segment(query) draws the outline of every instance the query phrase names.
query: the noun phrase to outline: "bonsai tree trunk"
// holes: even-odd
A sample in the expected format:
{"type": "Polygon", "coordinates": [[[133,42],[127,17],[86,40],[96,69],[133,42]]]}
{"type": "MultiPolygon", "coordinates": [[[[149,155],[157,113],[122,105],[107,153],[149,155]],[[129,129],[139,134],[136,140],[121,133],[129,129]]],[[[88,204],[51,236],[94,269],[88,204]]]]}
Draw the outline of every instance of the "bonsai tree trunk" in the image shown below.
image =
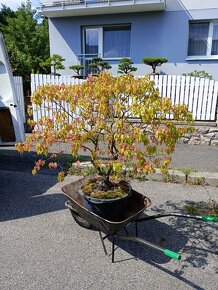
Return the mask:
{"type": "Polygon", "coordinates": [[[152,65],[153,73],[154,74],[156,74],[156,65],[152,65]]]}

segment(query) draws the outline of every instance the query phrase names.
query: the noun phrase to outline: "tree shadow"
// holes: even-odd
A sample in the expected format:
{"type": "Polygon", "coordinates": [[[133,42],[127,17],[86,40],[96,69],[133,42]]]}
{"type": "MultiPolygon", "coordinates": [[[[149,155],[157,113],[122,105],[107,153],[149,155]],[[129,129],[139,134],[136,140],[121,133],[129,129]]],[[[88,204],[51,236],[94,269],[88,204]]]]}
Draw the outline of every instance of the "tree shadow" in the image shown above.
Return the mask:
{"type": "Polygon", "coordinates": [[[25,156],[17,154],[11,150],[9,153],[1,151],[0,158],[0,179],[1,183],[0,190],[0,221],[12,220],[15,219],[28,217],[65,209],[64,203],[65,205],[66,198],[57,190],[48,190],[57,183],[57,176],[58,170],[43,169],[40,173],[35,176],[32,176],[31,171],[34,165],[34,160],[37,160],[35,153],[30,154],[25,156]]]}
{"type": "MultiPolygon", "coordinates": [[[[204,269],[211,264],[211,260],[215,260],[218,253],[217,240],[217,226],[212,223],[205,223],[205,222],[188,219],[175,217],[171,217],[158,220],[152,220],[144,222],[138,224],[139,237],[153,243],[182,254],[182,261],[179,263],[175,261],[176,265],[176,269],[172,271],[166,268],[165,264],[166,264],[171,260],[162,253],[137,243],[121,240],[117,237],[115,241],[117,249],[115,253],[115,263],[119,263],[131,259],[129,257],[125,259],[121,258],[120,257],[118,252],[120,248],[132,256],[133,259],[141,260],[166,273],[180,280],[194,289],[204,289],[182,276],[189,269],[195,268],[204,269]],[[183,260],[183,253],[185,257],[183,260]]],[[[181,207],[191,201],[184,200],[180,203],[176,203],[169,201],[152,208],[152,212],[148,215],[164,212],[176,212],[181,213],[181,207]]],[[[135,236],[135,227],[133,222],[128,228],[129,235],[135,236]]],[[[218,274],[218,268],[215,263],[209,267],[212,268],[214,274],[218,274]]],[[[111,241],[111,237],[107,238],[111,241]]]]}
{"type": "MultiPolygon", "coordinates": [[[[1,150],[1,146],[0,149],[0,170],[18,171],[27,172],[31,173],[32,170],[35,165],[35,161],[43,157],[32,151],[30,152],[25,152],[21,155],[16,149],[8,150],[1,150]]],[[[45,166],[40,170],[39,174],[57,175],[60,170],[60,169],[51,170],[46,166],[45,166]]],[[[68,156],[64,157],[67,158],[68,156]]]]}
{"type": "MultiPolygon", "coordinates": [[[[168,220],[171,227],[180,231],[186,236],[189,241],[191,245],[187,247],[188,251],[195,259],[193,266],[199,267],[203,267],[207,265],[207,258],[209,253],[218,254],[218,243],[217,236],[218,232],[217,224],[213,223],[205,222],[197,220],[184,218],[178,218],[170,217],[168,220]]],[[[181,213],[186,214],[184,209],[185,205],[193,203],[192,201],[185,199],[187,200],[181,200],[178,204],[172,201],[168,201],[163,204],[153,207],[152,210],[155,213],[164,212],[162,211],[173,212],[177,212],[181,213]]],[[[205,201],[202,201],[201,204],[205,204],[205,201]]]]}

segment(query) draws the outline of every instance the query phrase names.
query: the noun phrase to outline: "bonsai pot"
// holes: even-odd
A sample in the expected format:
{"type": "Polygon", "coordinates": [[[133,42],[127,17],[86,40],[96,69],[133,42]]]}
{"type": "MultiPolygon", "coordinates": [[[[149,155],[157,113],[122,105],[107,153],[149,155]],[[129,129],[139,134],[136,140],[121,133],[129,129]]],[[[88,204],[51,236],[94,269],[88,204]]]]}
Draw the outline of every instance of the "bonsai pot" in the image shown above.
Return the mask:
{"type": "Polygon", "coordinates": [[[123,216],[123,211],[124,213],[126,206],[127,208],[128,201],[132,194],[132,188],[130,184],[128,193],[120,197],[108,199],[95,198],[85,194],[83,192],[81,189],[82,188],[78,189],[78,193],[79,193],[83,200],[84,207],[88,210],[102,217],[107,220],[117,222],[121,220],[123,216]]]}
{"type": "Polygon", "coordinates": [[[71,77],[79,79],[85,79],[87,77],[83,75],[74,75],[71,77]]]}

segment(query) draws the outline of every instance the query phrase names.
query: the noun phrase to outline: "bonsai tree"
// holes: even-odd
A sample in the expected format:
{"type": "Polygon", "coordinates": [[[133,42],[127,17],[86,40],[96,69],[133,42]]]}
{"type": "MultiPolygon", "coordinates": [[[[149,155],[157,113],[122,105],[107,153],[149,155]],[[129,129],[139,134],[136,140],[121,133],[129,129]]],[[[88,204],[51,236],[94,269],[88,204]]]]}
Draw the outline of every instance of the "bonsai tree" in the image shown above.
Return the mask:
{"type": "Polygon", "coordinates": [[[94,68],[94,71],[98,74],[103,71],[108,70],[111,68],[110,64],[108,62],[104,61],[103,60],[103,59],[99,57],[95,57],[91,60],[93,61],[89,64],[89,67],[94,68]]]}
{"type": "MultiPolygon", "coordinates": [[[[72,155],[78,159],[79,149],[89,153],[91,162],[99,176],[100,183],[94,185],[99,187],[97,192],[105,192],[114,187],[113,175],[119,177],[127,164],[132,167],[133,172],[145,174],[155,172],[155,168],[160,168],[162,173],[166,173],[177,141],[185,134],[191,131],[192,116],[184,104],[172,104],[170,99],[160,97],[158,90],[154,88],[154,84],[148,77],[136,78],[131,74],[126,74],[115,78],[107,72],[102,72],[98,78],[90,77],[81,84],[71,85],[52,86],[48,85],[39,87],[32,97],[32,103],[39,107],[52,102],[61,109],[54,111],[48,106],[49,113],[42,117],[38,122],[29,121],[34,128],[32,133],[25,142],[17,144],[16,147],[19,152],[30,151],[33,147],[39,155],[44,154],[45,158],[48,158],[50,146],[69,142],[72,155]],[[179,122],[183,122],[189,126],[179,126],[179,122]],[[66,102],[71,109],[69,113],[66,109],[66,102]],[[168,114],[172,115],[174,120],[167,118],[168,114]],[[138,118],[137,122],[132,122],[132,118],[138,118]]],[[[45,159],[40,158],[36,163],[32,173],[36,174],[45,163],[45,159]]],[[[55,168],[59,165],[51,159],[47,165],[51,168],[55,168]]],[[[91,195],[92,189],[88,183],[86,193],[91,195]]],[[[58,178],[63,181],[64,172],[60,172],[58,178]]],[[[50,158],[56,157],[56,154],[49,157],[50,158]]],[[[118,192],[123,195],[122,190],[118,192]]]]}
{"type": "Polygon", "coordinates": [[[65,68],[62,63],[64,63],[62,62],[66,60],[61,57],[61,56],[57,54],[54,54],[45,61],[40,63],[40,66],[44,68],[44,69],[48,68],[53,67],[53,71],[54,75],[57,75],[56,71],[59,70],[61,70],[65,68]]]}
{"type": "Polygon", "coordinates": [[[133,62],[128,58],[124,58],[120,59],[120,62],[118,66],[118,73],[125,74],[133,72],[137,70],[137,68],[132,66],[133,62]]]}
{"type": "Polygon", "coordinates": [[[85,66],[79,65],[73,65],[69,67],[70,69],[74,70],[78,77],[80,75],[80,71],[85,68],[83,67],[85,66]]]}
{"type": "Polygon", "coordinates": [[[156,72],[156,68],[157,66],[161,66],[164,63],[168,62],[168,59],[166,58],[149,57],[148,57],[146,57],[142,59],[142,62],[152,67],[153,71],[153,74],[157,73],[156,72]]]}

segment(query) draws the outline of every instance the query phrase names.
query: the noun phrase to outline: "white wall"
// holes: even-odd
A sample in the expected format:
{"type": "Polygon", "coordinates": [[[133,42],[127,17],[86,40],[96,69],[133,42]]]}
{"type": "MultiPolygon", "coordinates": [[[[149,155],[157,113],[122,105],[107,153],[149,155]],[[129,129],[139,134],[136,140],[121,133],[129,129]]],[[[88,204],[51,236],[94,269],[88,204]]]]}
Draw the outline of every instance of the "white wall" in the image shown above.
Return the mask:
{"type": "Polygon", "coordinates": [[[204,9],[210,9],[214,8],[218,9],[218,0],[166,0],[166,11],[173,11],[187,9],[185,10],[204,9]]]}

